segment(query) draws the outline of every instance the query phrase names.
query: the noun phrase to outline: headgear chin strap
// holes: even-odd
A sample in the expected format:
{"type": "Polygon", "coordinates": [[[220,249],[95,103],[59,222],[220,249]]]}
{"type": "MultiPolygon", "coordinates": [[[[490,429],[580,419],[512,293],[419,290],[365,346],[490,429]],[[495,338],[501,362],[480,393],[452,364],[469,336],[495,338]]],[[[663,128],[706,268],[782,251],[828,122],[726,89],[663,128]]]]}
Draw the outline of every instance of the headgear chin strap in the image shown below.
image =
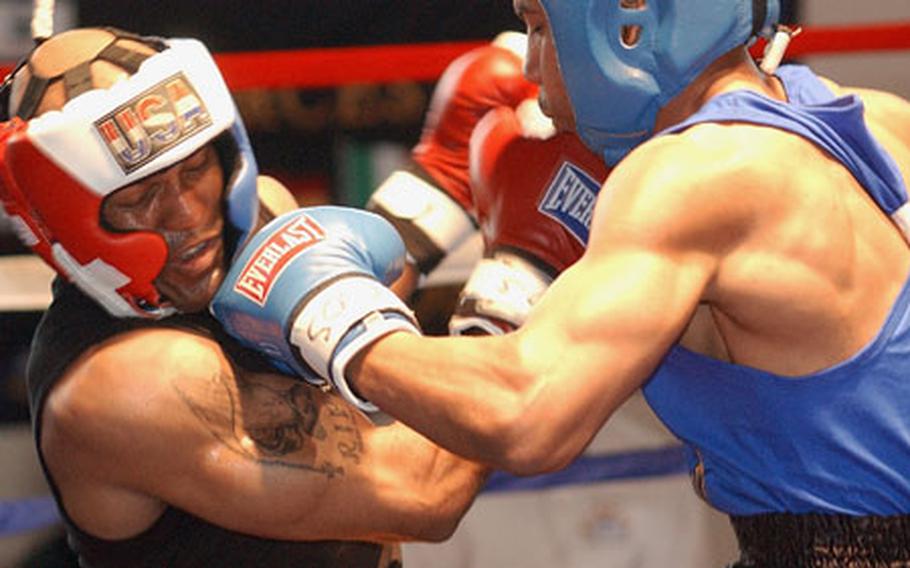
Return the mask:
{"type": "Polygon", "coordinates": [[[614,165],[636,146],[652,135],[658,111],[718,57],[737,46],[746,44],[753,36],[769,34],[780,17],[779,0],[644,0],[637,4],[628,0],[541,0],[552,30],[562,74],[574,109],[578,134],[591,149],[603,154],[608,165],[614,165]]]}
{"type": "Polygon", "coordinates": [[[163,317],[176,312],[156,290],[154,282],[167,262],[168,248],[163,236],[151,231],[112,232],[101,222],[101,202],[111,193],[181,161],[225,132],[234,139],[237,155],[225,189],[227,221],[242,236],[252,230],[258,216],[257,167],[242,121],[219,71],[208,50],[198,41],[187,39],[163,40],[162,51],[147,57],[128,78],[105,89],[86,89],[60,109],[26,120],[16,117],[0,126],[0,199],[21,240],[115,316],[163,317]]]}

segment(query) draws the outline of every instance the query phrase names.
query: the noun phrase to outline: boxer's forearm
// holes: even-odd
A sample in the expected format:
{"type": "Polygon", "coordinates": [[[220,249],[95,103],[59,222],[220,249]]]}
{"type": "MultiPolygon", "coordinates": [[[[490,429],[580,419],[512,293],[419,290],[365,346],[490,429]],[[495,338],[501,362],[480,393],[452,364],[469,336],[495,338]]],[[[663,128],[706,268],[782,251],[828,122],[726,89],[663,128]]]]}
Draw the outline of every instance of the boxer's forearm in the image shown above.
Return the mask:
{"type": "Polygon", "coordinates": [[[506,398],[515,397],[514,393],[492,388],[489,354],[496,348],[496,342],[486,338],[446,338],[410,337],[395,332],[377,341],[349,365],[347,375],[358,392],[376,402],[384,410],[449,449],[465,457],[488,463],[492,462],[499,451],[491,411],[504,405],[506,398]],[[485,341],[482,349],[476,341],[485,341]]]}
{"type": "Polygon", "coordinates": [[[496,468],[521,474],[538,473],[561,465],[540,458],[541,452],[549,453],[550,440],[560,434],[543,417],[552,413],[555,397],[540,396],[548,388],[542,374],[532,372],[527,360],[522,363],[516,334],[497,337],[420,337],[409,334],[395,333],[378,340],[349,365],[347,376],[359,393],[390,414],[454,453],[496,468]]]}

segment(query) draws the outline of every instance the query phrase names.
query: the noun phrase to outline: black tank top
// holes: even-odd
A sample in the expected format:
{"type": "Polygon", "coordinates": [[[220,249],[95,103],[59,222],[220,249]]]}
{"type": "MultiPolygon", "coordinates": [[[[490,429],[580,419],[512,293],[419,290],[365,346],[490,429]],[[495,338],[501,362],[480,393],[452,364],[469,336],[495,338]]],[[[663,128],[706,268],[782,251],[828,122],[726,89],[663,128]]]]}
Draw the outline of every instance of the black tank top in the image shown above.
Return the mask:
{"type": "Polygon", "coordinates": [[[44,463],[40,448],[41,415],[47,395],[71,363],[90,347],[115,335],[140,328],[155,326],[188,329],[207,335],[217,341],[231,360],[240,367],[252,371],[265,371],[270,369],[266,361],[255,352],[245,349],[224,333],[217,321],[206,313],[175,316],[157,321],[114,318],[74,287],[58,279],[54,284],[54,300],[40,322],[33,341],[27,372],[29,397],[34,435],[42,468],[58,504],[71,548],[77,553],[82,568],[206,568],[210,567],[315,568],[321,567],[374,568],[379,562],[383,547],[378,544],[340,541],[299,542],[264,539],[223,529],[177,508],[169,507],[149,529],[132,538],[114,541],[96,538],[80,530],[66,514],[57,488],[44,463]]]}

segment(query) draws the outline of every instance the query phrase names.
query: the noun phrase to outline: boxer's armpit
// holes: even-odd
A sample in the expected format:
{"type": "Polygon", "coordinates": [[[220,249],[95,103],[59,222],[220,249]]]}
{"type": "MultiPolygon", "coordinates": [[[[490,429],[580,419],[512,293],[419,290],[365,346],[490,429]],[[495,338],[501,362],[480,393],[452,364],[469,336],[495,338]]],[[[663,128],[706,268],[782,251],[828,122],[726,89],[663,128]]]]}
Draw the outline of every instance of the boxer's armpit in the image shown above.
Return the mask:
{"type": "Polygon", "coordinates": [[[213,437],[233,452],[267,467],[276,466],[310,471],[330,477],[345,476],[345,467],[353,467],[360,463],[364,448],[361,430],[363,423],[357,420],[355,411],[345,404],[307,384],[273,375],[216,373],[206,381],[177,380],[173,383],[179,397],[213,437]]]}

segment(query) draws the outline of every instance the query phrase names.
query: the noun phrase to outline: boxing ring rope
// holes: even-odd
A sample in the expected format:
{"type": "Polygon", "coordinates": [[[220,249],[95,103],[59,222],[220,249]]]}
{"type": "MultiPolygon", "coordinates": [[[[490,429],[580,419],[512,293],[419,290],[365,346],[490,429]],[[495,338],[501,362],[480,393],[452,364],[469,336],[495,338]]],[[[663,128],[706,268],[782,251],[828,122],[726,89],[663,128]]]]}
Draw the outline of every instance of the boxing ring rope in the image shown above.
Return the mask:
{"type": "MultiPolygon", "coordinates": [[[[245,52],[224,52],[214,56],[231,90],[258,88],[275,89],[282,88],[325,88],[354,83],[383,83],[401,81],[434,81],[453,58],[485,42],[469,41],[420,44],[245,52]]],[[[804,27],[798,39],[794,40],[788,51],[788,57],[822,54],[872,52],[910,49],[910,22],[890,22],[856,26],[804,27]]],[[[0,77],[12,71],[13,63],[0,64],[0,77]]]]}
{"type": "Polygon", "coordinates": [[[884,51],[893,51],[910,49],[910,22],[890,22],[855,26],[821,27],[804,27],[800,36],[793,41],[788,50],[788,57],[798,57],[807,55],[838,54],[884,51]]]}
{"type": "Polygon", "coordinates": [[[430,82],[435,80],[452,60],[467,51],[486,42],[448,42],[444,43],[317,49],[272,51],[216,54],[215,59],[232,91],[250,88],[324,88],[357,83],[386,83],[400,81],[430,82]]]}
{"type": "MultiPolygon", "coordinates": [[[[407,81],[431,81],[436,79],[453,58],[485,42],[448,42],[444,43],[256,52],[217,54],[216,60],[223,73],[230,88],[236,90],[251,88],[321,88],[356,83],[407,81]],[[370,60],[370,65],[363,65],[363,60],[370,60]]],[[[910,49],[910,21],[856,26],[804,28],[799,38],[792,43],[788,53],[789,57],[844,52],[871,52],[910,49]]]]}
{"type": "MultiPolygon", "coordinates": [[[[470,41],[425,44],[223,53],[214,55],[231,90],[296,88],[315,89],[362,83],[386,83],[408,81],[433,82],[452,59],[486,42],[470,41]]],[[[682,446],[673,446],[592,456],[583,455],[564,470],[546,475],[519,478],[498,472],[492,476],[485,488],[486,492],[538,490],[572,485],[683,474],[687,472],[686,456],[682,446]]],[[[788,58],[796,58],[809,55],[910,50],[910,21],[849,26],[805,27],[788,49],[788,58]]],[[[0,537],[44,528],[59,521],[53,500],[48,496],[0,502],[0,537]]],[[[0,63],[0,77],[12,71],[13,63],[0,63]]],[[[764,45],[757,44],[752,51],[758,54],[764,45]]]]}

